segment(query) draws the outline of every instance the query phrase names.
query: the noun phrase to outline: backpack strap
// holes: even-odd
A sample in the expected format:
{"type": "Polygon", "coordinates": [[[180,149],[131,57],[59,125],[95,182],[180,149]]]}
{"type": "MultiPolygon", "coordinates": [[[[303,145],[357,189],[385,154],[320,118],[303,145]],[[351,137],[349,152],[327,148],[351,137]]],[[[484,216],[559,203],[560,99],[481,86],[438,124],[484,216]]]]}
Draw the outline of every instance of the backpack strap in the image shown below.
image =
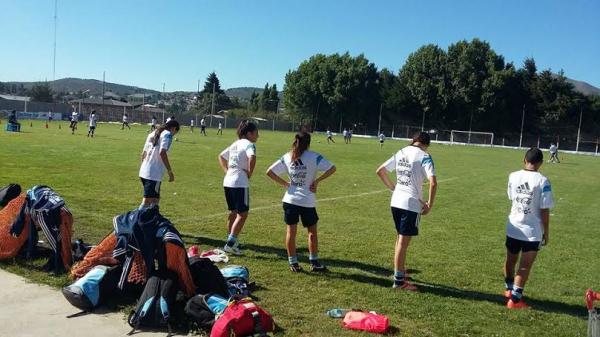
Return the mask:
{"type": "Polygon", "coordinates": [[[262,337],[266,336],[265,332],[262,326],[260,318],[260,314],[259,314],[258,310],[256,310],[252,312],[252,316],[254,321],[254,334],[258,334],[261,337],[262,337]]]}

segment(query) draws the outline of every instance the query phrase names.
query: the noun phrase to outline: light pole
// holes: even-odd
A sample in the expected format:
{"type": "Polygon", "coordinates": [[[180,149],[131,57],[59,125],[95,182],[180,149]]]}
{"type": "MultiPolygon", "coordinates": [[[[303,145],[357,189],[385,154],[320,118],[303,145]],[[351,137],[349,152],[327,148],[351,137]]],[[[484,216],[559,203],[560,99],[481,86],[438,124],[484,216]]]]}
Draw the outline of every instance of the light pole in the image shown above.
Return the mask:
{"type": "Polygon", "coordinates": [[[525,104],[523,105],[522,116],[521,130],[520,133],[519,148],[523,147],[522,146],[523,130],[524,126],[525,110],[525,104]]]}
{"type": "Polygon", "coordinates": [[[382,113],[383,103],[380,104],[379,119],[378,128],[378,132],[377,136],[379,136],[381,133],[381,117],[382,113]]]}
{"type": "Polygon", "coordinates": [[[162,110],[162,115],[163,125],[165,122],[165,109],[166,105],[164,104],[165,88],[165,84],[163,81],[162,85],[163,87],[162,94],[163,106],[162,110]]]}
{"type": "Polygon", "coordinates": [[[79,102],[79,111],[81,114],[82,110],[82,103],[84,106],[83,102],[84,104],[85,94],[91,91],[88,89],[81,93],[82,97],[82,98],[79,102]]]}
{"type": "Polygon", "coordinates": [[[580,106],[580,114],[578,130],[577,137],[576,152],[578,152],[579,145],[580,141],[580,133],[582,121],[582,116],[583,108],[584,107],[580,106]]]}

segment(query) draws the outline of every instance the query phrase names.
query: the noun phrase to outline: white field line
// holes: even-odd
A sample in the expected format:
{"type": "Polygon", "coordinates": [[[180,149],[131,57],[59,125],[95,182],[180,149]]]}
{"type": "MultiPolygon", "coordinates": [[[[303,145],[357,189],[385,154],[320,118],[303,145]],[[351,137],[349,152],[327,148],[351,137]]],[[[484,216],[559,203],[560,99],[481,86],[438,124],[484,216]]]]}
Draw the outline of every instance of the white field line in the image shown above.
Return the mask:
{"type": "MultiPolygon", "coordinates": [[[[383,189],[374,191],[361,193],[357,194],[334,197],[319,199],[316,201],[319,202],[334,201],[339,200],[359,197],[387,192],[392,192],[387,189],[383,189]]],[[[220,217],[224,217],[230,213],[227,211],[208,215],[191,217],[175,219],[175,223],[181,222],[198,221],[198,220],[215,218],[220,217]]],[[[282,208],[281,203],[271,205],[255,207],[250,209],[249,212],[253,212],[276,208],[282,208]]],[[[460,177],[452,177],[450,178],[438,180],[438,183],[441,183],[455,180],[460,177]]]]}

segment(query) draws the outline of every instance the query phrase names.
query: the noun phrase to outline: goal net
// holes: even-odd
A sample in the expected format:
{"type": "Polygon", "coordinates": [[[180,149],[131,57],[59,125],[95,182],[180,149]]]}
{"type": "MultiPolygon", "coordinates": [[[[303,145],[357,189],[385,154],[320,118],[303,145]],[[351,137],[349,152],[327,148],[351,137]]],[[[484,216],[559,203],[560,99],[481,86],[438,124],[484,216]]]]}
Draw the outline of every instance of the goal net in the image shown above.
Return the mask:
{"type": "Polygon", "coordinates": [[[482,145],[493,146],[494,134],[490,132],[460,131],[462,130],[451,130],[451,135],[450,140],[451,144],[467,144],[482,145]]]}

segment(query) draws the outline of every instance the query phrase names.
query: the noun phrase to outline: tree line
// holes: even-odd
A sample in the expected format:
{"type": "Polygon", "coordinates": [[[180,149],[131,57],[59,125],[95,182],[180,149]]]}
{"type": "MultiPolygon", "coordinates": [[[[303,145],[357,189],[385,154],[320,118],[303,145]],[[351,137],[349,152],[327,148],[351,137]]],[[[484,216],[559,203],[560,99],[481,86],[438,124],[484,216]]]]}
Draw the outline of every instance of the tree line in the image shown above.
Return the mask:
{"type": "Polygon", "coordinates": [[[555,74],[549,69],[538,71],[534,58],[527,58],[519,68],[493,50],[488,42],[474,39],[470,41],[463,40],[452,44],[445,50],[434,44],[425,45],[409,55],[405,63],[397,72],[384,68],[380,70],[362,54],[354,57],[348,53],[327,55],[318,54],[301,63],[297,69],[289,71],[285,77],[284,104],[287,113],[296,120],[312,123],[317,129],[346,127],[358,124],[369,130],[377,130],[381,113],[382,124],[399,124],[424,125],[428,129],[453,129],[494,132],[500,134],[519,132],[524,115],[524,128],[527,133],[551,133],[570,132],[577,127],[580,111],[585,113],[582,131],[597,134],[600,124],[600,96],[586,96],[574,90],[573,85],[567,81],[562,70],[555,74]]]}

